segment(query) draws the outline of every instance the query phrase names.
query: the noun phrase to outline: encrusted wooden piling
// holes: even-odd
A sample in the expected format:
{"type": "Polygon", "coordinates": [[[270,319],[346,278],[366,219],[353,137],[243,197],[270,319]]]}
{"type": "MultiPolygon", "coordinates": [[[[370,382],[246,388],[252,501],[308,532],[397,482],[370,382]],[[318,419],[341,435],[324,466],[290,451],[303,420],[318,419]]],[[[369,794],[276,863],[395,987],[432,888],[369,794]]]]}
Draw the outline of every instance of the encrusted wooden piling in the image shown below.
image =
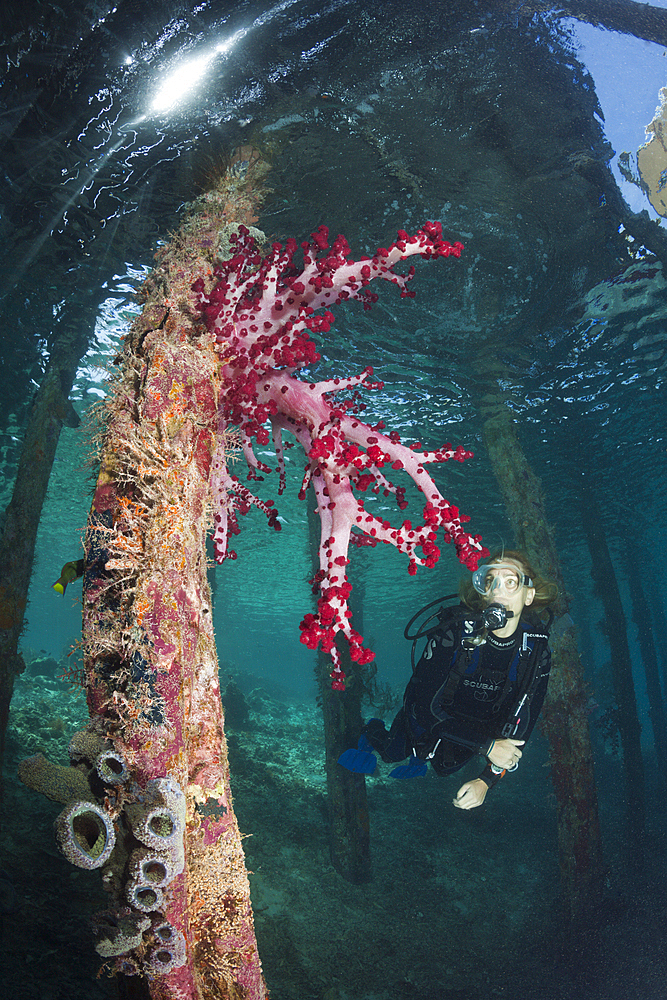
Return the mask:
{"type": "Polygon", "coordinates": [[[484,425],[484,439],[519,548],[526,552],[532,564],[559,585],[559,596],[555,609],[555,623],[551,631],[552,670],[542,715],[542,726],[551,748],[551,771],[558,808],[558,836],[562,894],[566,912],[575,921],[589,913],[598,899],[603,872],[598,811],[587,710],[588,697],[577,646],[575,626],[568,613],[568,599],[552,530],[547,520],[541,483],[532,470],[520,445],[510,411],[502,404],[491,412],[484,425]]]}
{"type": "Polygon", "coordinates": [[[119,843],[102,871],[113,902],[96,924],[98,950],[116,972],[147,976],[152,997],[260,1000],[266,995],[256,943],[241,837],[233,811],[206,566],[206,537],[210,524],[210,480],[229,440],[217,427],[221,356],[195,312],[191,284],[210,271],[234,223],[251,224],[261,192],[262,163],[248,150],[214,188],[195,202],[182,227],[162,252],[143,289],[144,308],[126,339],[104,414],[100,470],[85,539],[84,612],[84,671],[92,725],[118,764],[96,784],[101,802],[119,829],[119,843]]]}

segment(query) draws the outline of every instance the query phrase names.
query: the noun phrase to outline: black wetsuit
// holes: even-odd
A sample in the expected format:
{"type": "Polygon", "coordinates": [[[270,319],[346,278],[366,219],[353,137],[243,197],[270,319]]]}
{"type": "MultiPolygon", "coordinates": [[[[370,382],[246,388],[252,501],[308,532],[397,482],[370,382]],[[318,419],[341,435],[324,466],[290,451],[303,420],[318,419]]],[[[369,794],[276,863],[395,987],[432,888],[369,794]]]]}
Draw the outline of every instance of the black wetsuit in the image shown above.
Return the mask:
{"type": "MultiPolygon", "coordinates": [[[[429,634],[425,648],[405,692],[403,706],[388,732],[380,720],[371,720],[364,729],[367,740],[386,762],[400,761],[411,755],[430,762],[438,775],[446,775],[457,771],[476,755],[486,755],[493,740],[507,738],[527,741],[542,707],[547,687],[550,667],[550,652],[547,645],[548,637],[542,626],[534,626],[522,618],[516,631],[509,639],[501,639],[489,632],[484,644],[472,648],[463,643],[465,622],[461,617],[461,609],[452,609],[451,617],[429,634]]],[[[494,784],[498,777],[488,765],[480,776],[488,785],[494,784]]]]}

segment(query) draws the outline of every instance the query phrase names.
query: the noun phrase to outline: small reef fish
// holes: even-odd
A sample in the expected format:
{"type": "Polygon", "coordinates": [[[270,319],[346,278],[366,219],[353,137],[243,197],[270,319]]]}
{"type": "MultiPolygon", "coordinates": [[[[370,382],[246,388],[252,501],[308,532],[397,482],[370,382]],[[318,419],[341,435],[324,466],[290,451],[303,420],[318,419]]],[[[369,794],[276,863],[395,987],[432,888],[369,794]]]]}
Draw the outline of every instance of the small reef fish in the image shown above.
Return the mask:
{"type": "Polygon", "coordinates": [[[60,577],[53,585],[53,589],[58,593],[64,595],[66,589],[68,584],[74,581],[82,576],[84,571],[84,559],[75,561],[71,561],[65,564],[62,568],[60,577]]]}

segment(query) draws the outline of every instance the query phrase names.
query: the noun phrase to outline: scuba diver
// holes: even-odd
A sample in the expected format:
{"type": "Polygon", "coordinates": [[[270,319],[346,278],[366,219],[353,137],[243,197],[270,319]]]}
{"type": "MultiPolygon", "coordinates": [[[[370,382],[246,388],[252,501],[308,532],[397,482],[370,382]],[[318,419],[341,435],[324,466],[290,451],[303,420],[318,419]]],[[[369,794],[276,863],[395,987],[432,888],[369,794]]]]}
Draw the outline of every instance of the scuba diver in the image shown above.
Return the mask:
{"type": "Polygon", "coordinates": [[[494,555],[461,584],[459,606],[440,607],[413,635],[408,634],[412,623],[441,598],[414,616],[404,631],[407,638],[413,639],[413,673],[404,695],[403,705],[388,731],[381,719],[372,719],[364,726],[357,749],[347,750],[338,762],[353,772],[372,774],[376,765],[375,750],[385,762],[410,761],[390,773],[395,778],[409,778],[426,774],[428,761],[438,776],[454,774],[478,754],[487,760],[480,776],[461,785],[452,804],[461,810],[481,806],[488,792],[509,771],[515,771],[542,707],[551,666],[547,632],[554,615],[548,611],[546,625],[535,612],[549,607],[557,595],[556,585],[539,577],[521,551],[503,551],[494,555]],[[414,665],[415,641],[425,636],[427,642],[418,664],[414,665]],[[426,627],[436,617],[437,624],[426,627]]]}

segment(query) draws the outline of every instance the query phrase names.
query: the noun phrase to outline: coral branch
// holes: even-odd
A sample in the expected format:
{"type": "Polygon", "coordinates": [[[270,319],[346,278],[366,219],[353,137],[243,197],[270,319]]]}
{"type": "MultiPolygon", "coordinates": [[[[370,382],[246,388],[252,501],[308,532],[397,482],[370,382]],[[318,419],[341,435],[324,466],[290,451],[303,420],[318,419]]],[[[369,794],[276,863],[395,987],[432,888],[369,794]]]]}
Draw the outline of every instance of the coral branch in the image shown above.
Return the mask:
{"type": "MultiPolygon", "coordinates": [[[[453,542],[460,560],[472,569],[486,552],[479,537],[468,534],[462,526],[469,519],[446,501],[425,468],[427,464],[470,458],[472,453],[449,444],[429,452],[401,444],[398,433],[382,434],[383,425],[372,428],[359,419],[359,389],[381,388],[383,383],[373,383],[371,367],[360,375],[314,383],[297,379],[294,372],[320,360],[310,333],[328,333],[335,318],[329,308],[355,298],[368,309],[378,297],[367,289],[375,278],[397,285],[403,298],[414,296],[408,285],[414,273],[396,274],[395,266],[412,255],[428,259],[461,255],[462,244],[443,241],[440,223],[428,222],[412,236],[402,231],[391,247],[378,249],[373,257],[351,260],[346,240],[340,235],[329,247],[327,227],[322,227],[301,245],[303,260],[300,271],[295,262],[297,242],[275,243],[264,258],[247,228],[241,226],[231,240],[236,252],[216,268],[211,288],[201,277],[192,285],[204,321],[224,354],[222,390],[220,400],[220,430],[238,426],[251,480],[271,470],[254,456],[252,438],[263,446],[269,442],[268,422],[271,426],[282,492],[285,484],[282,432],[288,429],[302,445],[308,459],[300,495],[304,497],[308,483],[313,481],[321,520],[320,568],[312,585],[320,593],[317,614],[307,614],[301,624],[301,641],[313,650],[319,645],[333,657],[333,687],[345,687],[334,636],[340,631],[346,636],[353,661],[366,662],[375,654],[362,646],[362,638],[352,627],[348,601],[351,588],[346,573],[349,545],[387,543],[407,555],[409,572],[414,575],[418,565],[434,566],[440,556],[437,534],[442,527],[445,542],[453,542]],[[423,523],[414,527],[408,519],[397,527],[367,511],[359,493],[394,494],[400,510],[406,508],[405,487],[394,485],[381,470],[404,471],[424,496],[423,523]]],[[[281,528],[276,509],[255,497],[226,471],[223,461],[215,462],[214,493],[218,495],[214,541],[217,562],[236,555],[228,546],[228,536],[238,532],[237,512],[244,513],[253,505],[259,506],[275,529],[281,528]]]]}

